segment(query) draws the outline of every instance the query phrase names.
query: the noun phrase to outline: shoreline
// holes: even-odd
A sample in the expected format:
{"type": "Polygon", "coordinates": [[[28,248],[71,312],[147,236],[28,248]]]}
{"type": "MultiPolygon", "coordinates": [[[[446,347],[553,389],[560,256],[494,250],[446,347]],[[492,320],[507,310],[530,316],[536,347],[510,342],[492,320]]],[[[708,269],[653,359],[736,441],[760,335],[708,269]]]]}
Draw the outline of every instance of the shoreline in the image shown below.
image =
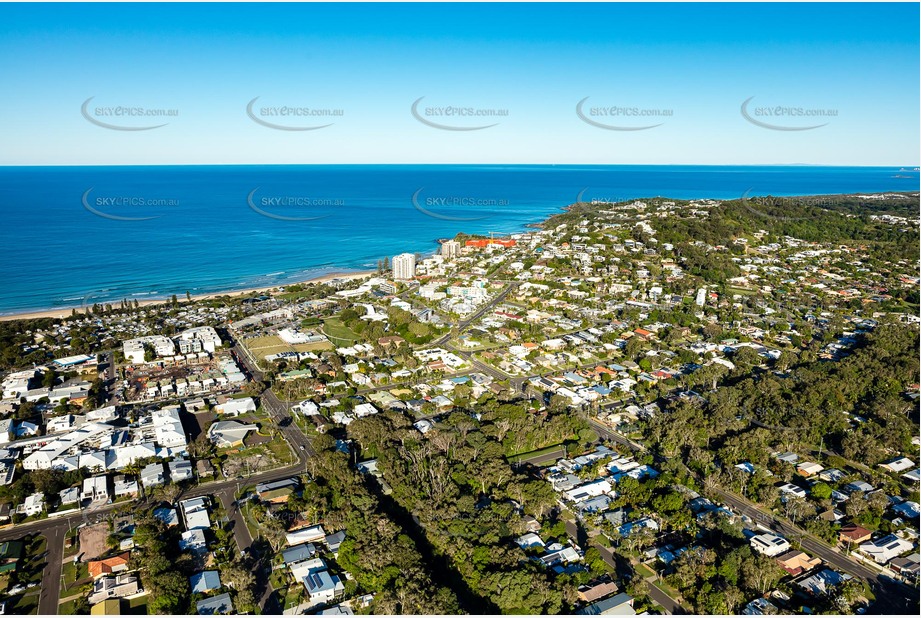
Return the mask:
{"type": "MultiPolygon", "coordinates": [[[[360,271],[349,271],[333,272],[308,279],[270,286],[223,291],[193,295],[191,297],[192,302],[222,297],[235,297],[276,290],[302,284],[318,284],[337,279],[350,281],[376,275],[377,270],[364,270],[360,271]]],[[[12,314],[0,315],[0,321],[26,320],[44,318],[64,319],[71,316],[74,309],[79,314],[86,314],[86,310],[89,306],[80,305],[43,310],[28,311],[12,314]]],[[[169,297],[160,299],[153,299],[139,300],[137,304],[141,307],[166,304],[170,302],[169,297]]],[[[177,295],[181,303],[190,302],[183,296],[177,295]]],[[[95,304],[116,304],[122,302],[118,300],[95,304]]]]}
{"type": "MultiPolygon", "coordinates": [[[[230,290],[192,295],[190,301],[198,301],[225,296],[234,297],[255,293],[267,292],[294,285],[326,282],[335,279],[353,280],[376,275],[377,270],[344,270],[331,272],[306,279],[277,285],[230,290]]],[[[81,305],[39,310],[32,310],[9,314],[0,314],[0,322],[46,318],[62,319],[71,316],[75,308],[78,314],[85,314],[86,306],[81,305]]],[[[898,194],[907,197],[915,197],[919,195],[918,191],[871,191],[864,193],[837,193],[754,196],[750,198],[770,197],[787,198],[846,197],[855,197],[859,195],[873,195],[898,194]]],[[[528,233],[532,230],[543,229],[547,222],[557,216],[571,211],[579,203],[573,203],[558,207],[558,213],[548,213],[543,219],[523,224],[518,231],[507,232],[504,234],[528,233]]],[[[168,298],[138,300],[139,307],[158,305],[170,302],[168,298]]],[[[718,201],[730,201],[737,198],[673,198],[678,200],[699,199],[714,199],[718,201]]],[[[440,249],[435,249],[428,252],[418,252],[424,256],[429,257],[438,253],[440,249]]],[[[664,199],[665,196],[635,198],[631,199],[664,199]]],[[[453,239],[465,232],[457,232],[448,239],[453,239]]],[[[180,303],[189,302],[177,294],[180,303]]],[[[121,299],[107,302],[114,305],[121,302],[121,299]]],[[[438,238],[433,241],[440,245],[444,238],[438,238]]]]}

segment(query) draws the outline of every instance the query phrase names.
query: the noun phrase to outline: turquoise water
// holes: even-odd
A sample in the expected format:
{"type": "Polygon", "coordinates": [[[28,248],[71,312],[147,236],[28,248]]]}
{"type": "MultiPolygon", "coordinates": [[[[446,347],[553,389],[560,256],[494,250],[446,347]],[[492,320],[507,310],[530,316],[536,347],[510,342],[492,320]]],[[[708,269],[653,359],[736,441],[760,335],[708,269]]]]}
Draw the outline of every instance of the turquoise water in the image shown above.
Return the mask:
{"type": "Polygon", "coordinates": [[[375,268],[378,259],[406,251],[427,253],[437,249],[436,240],[458,233],[517,232],[578,200],[615,200],[659,196],[678,198],[735,198],[747,195],[796,195],[919,190],[919,173],[911,168],[644,166],[503,166],[499,165],[373,166],[4,167],[0,169],[0,205],[4,218],[0,240],[3,258],[0,314],[130,299],[145,299],[279,285],[328,272],[375,268]]]}

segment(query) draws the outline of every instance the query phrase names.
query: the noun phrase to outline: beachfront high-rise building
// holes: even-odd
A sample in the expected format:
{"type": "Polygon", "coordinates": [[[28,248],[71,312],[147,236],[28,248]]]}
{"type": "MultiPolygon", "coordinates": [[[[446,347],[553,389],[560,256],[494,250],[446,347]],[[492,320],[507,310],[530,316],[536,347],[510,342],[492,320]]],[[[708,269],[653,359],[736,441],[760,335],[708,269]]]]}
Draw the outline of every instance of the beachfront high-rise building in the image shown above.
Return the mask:
{"type": "Polygon", "coordinates": [[[393,257],[392,264],[393,278],[399,280],[407,280],[412,279],[415,275],[415,255],[411,253],[404,253],[393,257]]]}
{"type": "Polygon", "coordinates": [[[441,255],[446,259],[454,258],[460,254],[460,245],[459,241],[453,240],[448,240],[441,244],[441,255]]]}

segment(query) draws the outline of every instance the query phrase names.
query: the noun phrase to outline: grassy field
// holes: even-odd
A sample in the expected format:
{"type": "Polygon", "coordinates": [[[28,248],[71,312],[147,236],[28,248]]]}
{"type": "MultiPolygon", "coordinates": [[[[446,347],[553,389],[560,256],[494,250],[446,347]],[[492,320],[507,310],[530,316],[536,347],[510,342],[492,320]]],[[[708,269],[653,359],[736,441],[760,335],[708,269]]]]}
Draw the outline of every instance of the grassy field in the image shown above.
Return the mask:
{"type": "Polygon", "coordinates": [[[58,612],[59,615],[73,615],[75,612],[75,600],[69,600],[59,605],[58,612]]]}
{"type": "Polygon", "coordinates": [[[563,444],[558,444],[533,451],[507,456],[507,460],[511,463],[518,463],[523,460],[543,455],[557,453],[562,459],[563,455],[563,444]]]}
{"type": "Polygon", "coordinates": [[[285,352],[305,352],[332,349],[333,345],[327,341],[321,342],[290,345],[281,340],[278,336],[272,335],[247,339],[242,342],[256,360],[261,364],[264,362],[265,356],[285,352]]]}
{"type": "Polygon", "coordinates": [[[267,355],[293,351],[292,347],[282,341],[279,337],[273,335],[246,339],[242,342],[256,360],[262,363],[267,355]]]}
{"type": "Polygon", "coordinates": [[[64,554],[63,554],[65,558],[74,556],[78,553],[79,549],[78,538],[78,529],[75,528],[68,531],[67,537],[73,539],[73,543],[71,547],[65,547],[64,554]]]}
{"type": "Polygon", "coordinates": [[[62,575],[63,581],[62,596],[66,596],[77,593],[81,587],[89,588],[89,574],[87,564],[82,562],[75,565],[72,561],[69,561],[62,566],[62,575]],[[86,580],[82,585],[78,582],[82,580],[86,580]]]}
{"type": "Polygon", "coordinates": [[[309,343],[295,344],[291,347],[298,352],[308,352],[322,350],[328,350],[333,349],[334,345],[328,341],[321,341],[323,342],[309,343]]]}
{"type": "Polygon", "coordinates": [[[16,600],[13,602],[11,598],[7,600],[6,613],[14,615],[33,615],[37,614],[39,595],[36,593],[12,598],[16,600]]]}
{"type": "Polygon", "coordinates": [[[235,447],[219,450],[219,452],[227,454],[228,460],[235,459],[241,460],[254,455],[263,455],[263,457],[257,464],[259,471],[263,471],[279,465],[285,465],[291,463],[294,459],[290,448],[284,438],[279,434],[275,439],[248,447],[239,448],[235,447]],[[275,460],[276,464],[270,464],[267,455],[271,455],[275,460]]]}
{"type": "Polygon", "coordinates": [[[334,344],[342,346],[349,346],[359,340],[359,337],[340,320],[337,318],[330,318],[324,321],[324,325],[322,331],[334,344]]]}
{"type": "Polygon", "coordinates": [[[281,462],[286,464],[292,462],[293,458],[291,453],[291,449],[283,437],[280,435],[273,440],[262,445],[261,446],[263,447],[281,462]]]}
{"type": "Polygon", "coordinates": [[[640,576],[644,578],[655,577],[656,573],[649,567],[642,563],[636,564],[635,570],[640,576]]]}

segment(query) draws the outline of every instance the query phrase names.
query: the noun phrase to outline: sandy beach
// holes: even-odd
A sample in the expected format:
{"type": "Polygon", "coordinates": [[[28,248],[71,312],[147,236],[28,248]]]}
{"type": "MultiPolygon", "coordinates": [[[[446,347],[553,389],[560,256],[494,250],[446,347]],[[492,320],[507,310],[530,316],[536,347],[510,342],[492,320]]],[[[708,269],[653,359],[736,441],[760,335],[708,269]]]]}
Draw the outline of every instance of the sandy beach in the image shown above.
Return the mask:
{"type": "MultiPolygon", "coordinates": [[[[300,284],[313,283],[323,283],[334,279],[351,280],[360,279],[378,274],[374,269],[365,271],[353,271],[337,273],[330,273],[310,279],[273,286],[195,295],[191,296],[192,301],[204,300],[224,296],[234,297],[267,292],[300,284]]],[[[0,316],[0,321],[6,321],[26,319],[49,318],[64,318],[72,315],[74,308],[79,313],[83,313],[87,307],[75,306],[40,311],[28,312],[0,316]]],[[[169,299],[149,299],[139,301],[139,306],[157,305],[166,303],[169,299]]],[[[181,302],[187,302],[184,295],[176,295],[181,302]]],[[[107,301],[114,305],[121,302],[120,300],[107,301]]]]}

